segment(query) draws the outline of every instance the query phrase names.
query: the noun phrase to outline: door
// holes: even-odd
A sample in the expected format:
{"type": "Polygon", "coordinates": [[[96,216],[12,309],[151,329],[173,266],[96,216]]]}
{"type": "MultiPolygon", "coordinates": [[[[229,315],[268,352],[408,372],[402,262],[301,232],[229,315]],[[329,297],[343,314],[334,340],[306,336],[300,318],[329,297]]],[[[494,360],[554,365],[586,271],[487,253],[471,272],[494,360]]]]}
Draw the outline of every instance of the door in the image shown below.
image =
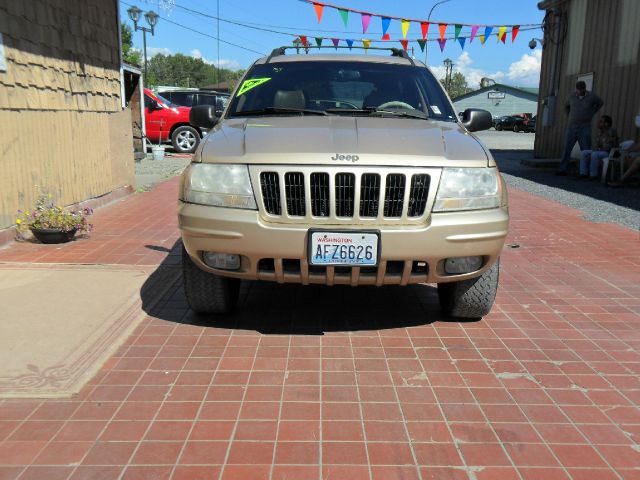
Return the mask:
{"type": "Polygon", "coordinates": [[[158,144],[168,139],[168,133],[170,126],[166,108],[159,102],[146,93],[145,94],[145,111],[146,133],[147,138],[153,143],[157,143],[158,144]]]}

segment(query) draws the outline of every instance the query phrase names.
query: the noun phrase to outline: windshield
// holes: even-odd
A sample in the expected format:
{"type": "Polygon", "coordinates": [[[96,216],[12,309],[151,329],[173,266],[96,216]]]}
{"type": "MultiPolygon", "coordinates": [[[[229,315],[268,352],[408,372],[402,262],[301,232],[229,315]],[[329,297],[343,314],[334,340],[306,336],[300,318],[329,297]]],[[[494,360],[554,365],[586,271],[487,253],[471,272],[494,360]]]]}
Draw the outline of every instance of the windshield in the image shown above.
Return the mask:
{"type": "Polygon", "coordinates": [[[175,108],[180,106],[178,105],[173,103],[159,94],[155,93],[156,98],[159,100],[168,107],[175,108]]]}
{"type": "Polygon", "coordinates": [[[365,115],[383,112],[401,113],[403,117],[410,116],[456,122],[456,118],[449,101],[438,82],[426,68],[409,65],[345,61],[302,61],[264,64],[254,66],[243,81],[231,103],[227,116],[235,116],[283,113],[327,113],[331,115],[365,115]]]}

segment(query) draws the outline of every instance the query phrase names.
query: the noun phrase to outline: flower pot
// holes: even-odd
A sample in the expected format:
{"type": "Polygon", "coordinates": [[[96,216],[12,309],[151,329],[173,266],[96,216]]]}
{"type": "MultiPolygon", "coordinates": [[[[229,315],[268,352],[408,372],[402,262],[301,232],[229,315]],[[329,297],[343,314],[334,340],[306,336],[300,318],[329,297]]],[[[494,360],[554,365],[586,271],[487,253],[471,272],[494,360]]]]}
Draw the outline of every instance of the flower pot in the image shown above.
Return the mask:
{"type": "Polygon", "coordinates": [[[160,145],[156,146],[152,146],[152,151],[153,159],[156,161],[160,161],[164,159],[165,151],[165,147],[160,145]]]}
{"type": "Polygon", "coordinates": [[[74,237],[77,230],[75,229],[65,232],[61,230],[57,229],[43,229],[31,228],[31,231],[36,239],[43,243],[48,244],[52,244],[65,243],[71,241],[74,237]]]}

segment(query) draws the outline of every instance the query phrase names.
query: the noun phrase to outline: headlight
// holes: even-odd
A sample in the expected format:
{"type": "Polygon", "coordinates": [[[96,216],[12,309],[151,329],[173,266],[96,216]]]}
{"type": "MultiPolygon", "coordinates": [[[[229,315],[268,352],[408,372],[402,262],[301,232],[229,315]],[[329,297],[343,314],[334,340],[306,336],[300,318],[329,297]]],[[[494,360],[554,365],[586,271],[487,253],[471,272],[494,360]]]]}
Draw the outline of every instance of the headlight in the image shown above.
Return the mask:
{"type": "Polygon", "coordinates": [[[498,208],[500,204],[499,174],[496,168],[444,168],[442,173],[433,211],[435,212],[468,210],[498,208]]]}
{"type": "Polygon", "coordinates": [[[194,163],[185,170],[183,198],[184,202],[206,205],[246,209],[257,209],[247,165],[218,165],[194,163]]]}

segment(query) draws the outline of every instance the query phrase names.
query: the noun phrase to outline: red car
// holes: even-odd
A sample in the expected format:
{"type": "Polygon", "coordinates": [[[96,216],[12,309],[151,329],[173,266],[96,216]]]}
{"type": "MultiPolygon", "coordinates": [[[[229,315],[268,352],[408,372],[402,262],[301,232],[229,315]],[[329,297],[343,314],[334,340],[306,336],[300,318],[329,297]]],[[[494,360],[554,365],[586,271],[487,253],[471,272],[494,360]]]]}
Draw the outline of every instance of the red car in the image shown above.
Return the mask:
{"type": "Polygon", "coordinates": [[[193,153],[196,149],[202,136],[202,132],[198,128],[194,127],[189,124],[190,107],[182,107],[174,104],[162,97],[145,88],[144,91],[145,99],[144,103],[145,109],[146,135],[150,142],[157,144],[170,141],[177,152],[182,153],[193,153]]]}

